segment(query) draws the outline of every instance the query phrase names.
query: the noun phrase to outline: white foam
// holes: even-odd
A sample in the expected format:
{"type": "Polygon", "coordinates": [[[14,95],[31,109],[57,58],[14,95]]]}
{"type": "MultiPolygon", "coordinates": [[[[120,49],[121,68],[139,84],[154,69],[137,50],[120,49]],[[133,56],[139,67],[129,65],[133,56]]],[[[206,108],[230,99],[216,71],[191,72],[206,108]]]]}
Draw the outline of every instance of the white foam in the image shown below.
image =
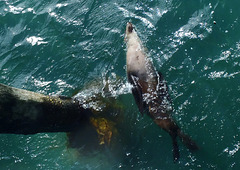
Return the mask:
{"type": "Polygon", "coordinates": [[[40,37],[32,36],[27,38],[26,37],[26,41],[32,45],[32,46],[37,45],[46,44],[49,42],[43,41],[44,39],[40,37]]]}

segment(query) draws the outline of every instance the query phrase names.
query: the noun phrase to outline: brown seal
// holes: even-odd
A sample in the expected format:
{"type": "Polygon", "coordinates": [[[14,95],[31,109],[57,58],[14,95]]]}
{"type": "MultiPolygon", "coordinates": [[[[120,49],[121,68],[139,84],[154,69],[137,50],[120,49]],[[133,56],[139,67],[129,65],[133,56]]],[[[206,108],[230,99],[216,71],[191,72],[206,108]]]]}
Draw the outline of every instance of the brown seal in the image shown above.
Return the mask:
{"type": "Polygon", "coordinates": [[[172,112],[172,108],[170,102],[167,85],[163,78],[162,74],[157,72],[153,66],[152,61],[147,56],[144,51],[141,41],[136,32],[132,24],[133,23],[128,22],[126,28],[125,40],[127,45],[127,52],[126,56],[127,64],[127,74],[129,82],[132,84],[132,92],[134,96],[137,105],[142,115],[145,110],[156,124],[163,129],[168,132],[172,139],[173,143],[173,153],[174,161],[179,160],[179,150],[177,142],[177,136],[181,137],[180,138],[187,147],[192,150],[197,150],[198,148],[194,141],[191,140],[190,137],[184,134],[179,127],[172,118],[170,114],[172,112]]]}

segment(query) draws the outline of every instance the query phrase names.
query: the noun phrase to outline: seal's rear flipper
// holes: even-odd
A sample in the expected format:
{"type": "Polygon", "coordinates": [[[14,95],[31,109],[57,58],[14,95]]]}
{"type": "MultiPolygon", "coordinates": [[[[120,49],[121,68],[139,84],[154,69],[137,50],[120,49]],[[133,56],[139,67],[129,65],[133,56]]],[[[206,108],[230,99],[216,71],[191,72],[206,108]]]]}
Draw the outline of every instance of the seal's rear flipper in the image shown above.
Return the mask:
{"type": "Polygon", "coordinates": [[[180,157],[179,148],[177,142],[177,136],[175,135],[171,135],[173,144],[173,158],[175,163],[179,158],[180,157]]]}
{"type": "Polygon", "coordinates": [[[178,130],[178,135],[184,144],[187,148],[194,151],[194,150],[198,150],[199,148],[195,142],[187,135],[182,132],[183,131],[178,130]]]}

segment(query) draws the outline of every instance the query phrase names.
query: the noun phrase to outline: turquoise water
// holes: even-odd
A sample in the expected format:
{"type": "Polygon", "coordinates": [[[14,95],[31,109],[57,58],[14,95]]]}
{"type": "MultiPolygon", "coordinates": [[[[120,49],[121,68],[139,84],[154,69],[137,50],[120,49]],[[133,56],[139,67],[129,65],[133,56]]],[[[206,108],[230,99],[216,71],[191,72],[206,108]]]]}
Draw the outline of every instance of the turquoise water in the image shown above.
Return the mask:
{"type": "MultiPolygon", "coordinates": [[[[0,169],[131,169],[240,169],[240,139],[239,135],[240,129],[240,70],[240,25],[239,0],[203,0],[199,1],[187,0],[132,1],[98,1],[90,0],[86,1],[76,0],[63,1],[51,0],[32,1],[16,0],[1,0],[0,5],[0,82],[12,86],[45,94],[70,96],[78,90],[84,88],[94,80],[104,84],[107,79],[112,88],[110,88],[111,96],[115,97],[124,107],[121,124],[118,129],[123,136],[116,139],[114,147],[97,147],[90,149],[84,149],[88,142],[84,143],[78,148],[69,147],[68,135],[64,133],[43,133],[32,135],[25,135],[1,134],[0,147],[0,169]],[[136,26],[139,35],[153,60],[155,67],[163,73],[167,81],[174,109],[173,116],[184,131],[192,136],[201,149],[193,153],[189,151],[180,142],[180,159],[178,163],[173,163],[171,140],[169,136],[152,122],[149,117],[140,115],[127,85],[124,36],[125,26],[129,20],[136,26]]],[[[90,91],[84,91],[88,96],[90,91]]]]}

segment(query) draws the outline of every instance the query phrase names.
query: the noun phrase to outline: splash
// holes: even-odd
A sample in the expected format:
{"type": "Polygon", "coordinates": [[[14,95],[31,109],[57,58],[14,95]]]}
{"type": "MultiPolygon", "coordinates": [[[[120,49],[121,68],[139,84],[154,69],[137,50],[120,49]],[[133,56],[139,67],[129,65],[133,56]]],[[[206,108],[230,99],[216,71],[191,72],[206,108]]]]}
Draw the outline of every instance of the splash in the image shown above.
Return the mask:
{"type": "Polygon", "coordinates": [[[47,44],[49,42],[43,41],[44,39],[40,37],[32,36],[27,38],[26,37],[26,41],[32,45],[32,46],[44,44],[47,44]]]}
{"type": "Polygon", "coordinates": [[[225,148],[223,152],[230,154],[229,155],[229,156],[233,156],[234,155],[239,151],[240,147],[240,142],[239,141],[235,144],[234,145],[234,149],[230,150],[227,146],[226,150],[225,148]]]}

